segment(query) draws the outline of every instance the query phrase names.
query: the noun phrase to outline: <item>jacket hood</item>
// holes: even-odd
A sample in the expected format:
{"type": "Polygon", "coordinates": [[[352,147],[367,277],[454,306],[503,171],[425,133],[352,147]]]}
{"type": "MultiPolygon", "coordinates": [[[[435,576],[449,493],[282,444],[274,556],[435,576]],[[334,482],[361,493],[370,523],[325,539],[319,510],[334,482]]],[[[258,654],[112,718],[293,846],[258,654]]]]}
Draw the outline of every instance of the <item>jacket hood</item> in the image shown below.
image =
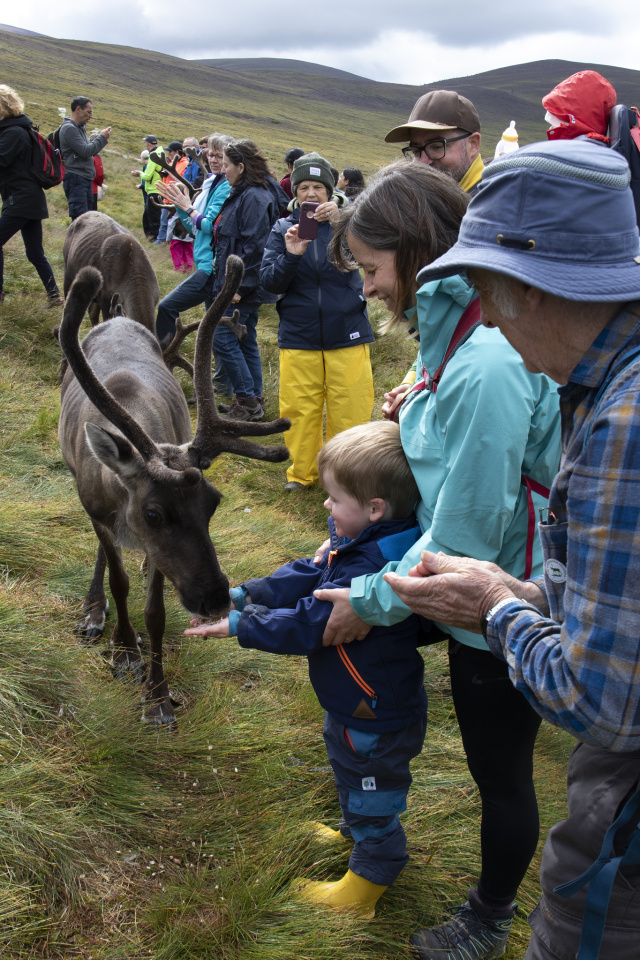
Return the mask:
{"type": "Polygon", "coordinates": [[[368,526],[355,538],[351,540],[337,535],[333,518],[329,516],[328,521],[331,549],[342,551],[357,546],[359,547],[368,542],[375,543],[382,539],[404,533],[419,527],[415,516],[412,512],[409,517],[400,519],[381,521],[368,526]]]}
{"type": "Polygon", "coordinates": [[[10,127],[15,126],[22,127],[28,130],[32,129],[33,125],[32,122],[28,116],[24,114],[19,114],[21,115],[7,117],[1,120],[0,121],[0,127],[10,127]]]}
{"type": "Polygon", "coordinates": [[[541,100],[544,109],[562,121],[562,125],[547,130],[548,140],[565,139],[573,139],[579,136],[585,136],[608,143],[607,132],[610,113],[617,100],[617,94],[613,87],[605,78],[595,71],[588,70],[577,72],[559,84],[541,100]]]}

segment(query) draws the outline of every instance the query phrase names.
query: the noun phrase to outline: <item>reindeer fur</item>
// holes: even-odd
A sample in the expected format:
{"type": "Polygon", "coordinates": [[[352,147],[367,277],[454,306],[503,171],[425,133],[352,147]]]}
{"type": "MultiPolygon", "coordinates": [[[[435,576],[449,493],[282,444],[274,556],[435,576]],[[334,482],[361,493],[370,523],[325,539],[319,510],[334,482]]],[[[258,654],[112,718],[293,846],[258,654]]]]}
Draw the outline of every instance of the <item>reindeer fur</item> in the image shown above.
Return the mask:
{"type": "Polygon", "coordinates": [[[63,248],[65,266],[64,275],[64,292],[65,298],[82,267],[93,266],[102,274],[102,284],[95,300],[88,306],[92,327],[98,323],[100,310],[104,321],[112,316],[115,302],[119,303],[123,314],[137,321],[155,335],[155,315],[160,296],[160,291],[155,272],[146,251],[131,233],[106,214],[92,210],[82,215],[69,226],[63,248]],[[117,293],[118,301],[112,301],[117,293]]]}
{"type": "Polygon", "coordinates": [[[103,582],[106,565],[118,617],[112,636],[112,665],[116,674],[144,681],[145,720],[156,725],[174,725],[175,719],[162,664],[162,644],[165,621],[163,586],[165,576],[173,583],[185,608],[194,616],[217,618],[227,613],[229,605],[228,581],[220,569],[207,527],[222,497],[201,473],[220,452],[228,451],[257,459],[283,461],[288,455],[285,447],[264,447],[244,439],[241,435],[262,436],[285,431],[291,423],[283,419],[268,423],[248,423],[221,419],[216,411],[211,384],[211,343],[216,324],[221,319],[241,281],[243,270],[241,260],[230,256],[225,286],[201,323],[196,344],[195,373],[198,426],[192,441],[189,411],[182,390],[166,366],[156,337],[134,320],[118,315],[92,329],[80,345],[77,333],[88,305],[100,297],[101,277],[96,268],[82,268],[68,292],[59,339],[70,366],[63,380],[59,438],[63,455],[76,481],[79,497],[92,522],[100,544],[92,583],[84,603],[85,620],[79,625],[83,639],[94,640],[100,637],[108,607],[103,582]],[[146,553],[148,589],[145,617],[151,651],[146,677],[136,631],[130,621],[127,606],[129,583],[122,560],[121,547],[139,548],[146,553]]]}

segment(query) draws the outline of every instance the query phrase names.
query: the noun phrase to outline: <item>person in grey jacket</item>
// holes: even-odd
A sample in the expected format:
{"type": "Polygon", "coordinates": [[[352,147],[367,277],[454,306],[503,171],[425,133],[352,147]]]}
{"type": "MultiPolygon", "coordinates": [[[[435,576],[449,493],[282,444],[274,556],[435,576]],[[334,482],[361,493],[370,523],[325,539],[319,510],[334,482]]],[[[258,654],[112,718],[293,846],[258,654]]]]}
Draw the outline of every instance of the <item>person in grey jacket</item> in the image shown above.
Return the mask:
{"type": "Polygon", "coordinates": [[[71,103],[71,116],[65,118],[59,132],[61,153],[65,169],[63,185],[69,208],[69,215],[72,221],[92,209],[92,183],[94,176],[94,167],[93,158],[106,146],[111,132],[110,126],[103,130],[90,142],[86,132],[86,124],[92,117],[92,104],[88,97],[78,96],[71,103]]]}

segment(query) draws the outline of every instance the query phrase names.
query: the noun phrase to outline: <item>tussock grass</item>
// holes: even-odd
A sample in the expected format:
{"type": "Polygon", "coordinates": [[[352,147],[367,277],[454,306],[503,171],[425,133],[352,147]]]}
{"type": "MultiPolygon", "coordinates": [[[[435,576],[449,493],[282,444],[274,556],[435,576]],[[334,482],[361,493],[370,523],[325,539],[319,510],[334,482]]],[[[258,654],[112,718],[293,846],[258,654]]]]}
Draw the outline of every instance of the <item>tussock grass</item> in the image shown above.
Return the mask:
{"type": "MultiPolygon", "coordinates": [[[[42,290],[17,237],[4,247],[7,299],[0,309],[0,772],[0,943],[5,957],[17,960],[192,960],[392,960],[407,957],[406,938],[416,926],[439,921],[446,906],[463,901],[479,865],[479,800],[466,766],[449,694],[446,657],[438,647],[425,650],[431,721],[425,750],[414,766],[414,786],[404,818],[412,860],[395,886],[381,899],[376,920],[365,923],[295,903],[288,888],[295,877],[338,878],[346,868],[348,848],[327,848],[310,837],[309,820],[335,824],[340,812],[321,737],[322,716],[301,658],[278,658],[239,648],[235,641],[210,641],[182,637],[188,618],[167,586],[166,674],[177,709],[177,733],[154,733],[140,723],[139,690],[114,682],[107,665],[109,631],[96,647],[80,647],[72,631],[94,565],[96,542],[56,443],[59,349],[50,332],[61,312],[44,309],[42,290]]],[[[259,464],[226,454],[213,463],[209,475],[224,495],[211,527],[221,563],[232,582],[267,573],[286,560],[313,552],[327,531],[322,490],[314,488],[299,498],[283,495],[284,465],[259,464]]],[[[537,766],[543,829],[563,815],[563,776],[570,743],[563,734],[544,728],[538,741],[537,766]]],[[[130,161],[111,151],[105,156],[110,189],[103,207],[140,235],[142,205],[129,176],[130,161]]],[[[377,417],[383,392],[400,380],[415,356],[415,345],[395,331],[373,345],[377,417]]],[[[259,331],[269,415],[277,417],[277,314],[269,306],[262,311],[259,331]]],[[[51,217],[45,224],[46,248],[59,280],[67,209],[61,190],[48,194],[51,217]]],[[[505,958],[522,957],[529,932],[523,918],[537,898],[535,862],[520,893],[523,908],[505,958]]],[[[129,555],[131,619],[142,631],[145,585],[136,554],[129,555]]],[[[165,248],[149,248],[164,294],[178,282],[165,248]]],[[[378,304],[371,305],[374,323],[384,316],[378,304]]]]}

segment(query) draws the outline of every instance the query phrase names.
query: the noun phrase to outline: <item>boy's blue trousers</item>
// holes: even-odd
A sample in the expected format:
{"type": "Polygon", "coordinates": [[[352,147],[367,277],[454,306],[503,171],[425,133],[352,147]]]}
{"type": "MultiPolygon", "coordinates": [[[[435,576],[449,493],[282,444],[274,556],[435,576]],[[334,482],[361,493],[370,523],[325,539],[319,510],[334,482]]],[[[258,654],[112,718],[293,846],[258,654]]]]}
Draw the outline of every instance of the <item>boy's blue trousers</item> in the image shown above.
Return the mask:
{"type": "Polygon", "coordinates": [[[343,835],[353,837],[354,847],[348,866],[353,872],[375,884],[389,886],[396,880],[409,858],[406,852],[406,838],[398,816],[405,810],[408,791],[411,784],[410,761],[421,752],[426,731],[427,717],[403,729],[391,732],[363,732],[346,726],[325,713],[324,736],[328,757],[334,773],[342,814],[340,829],[343,835]]]}

